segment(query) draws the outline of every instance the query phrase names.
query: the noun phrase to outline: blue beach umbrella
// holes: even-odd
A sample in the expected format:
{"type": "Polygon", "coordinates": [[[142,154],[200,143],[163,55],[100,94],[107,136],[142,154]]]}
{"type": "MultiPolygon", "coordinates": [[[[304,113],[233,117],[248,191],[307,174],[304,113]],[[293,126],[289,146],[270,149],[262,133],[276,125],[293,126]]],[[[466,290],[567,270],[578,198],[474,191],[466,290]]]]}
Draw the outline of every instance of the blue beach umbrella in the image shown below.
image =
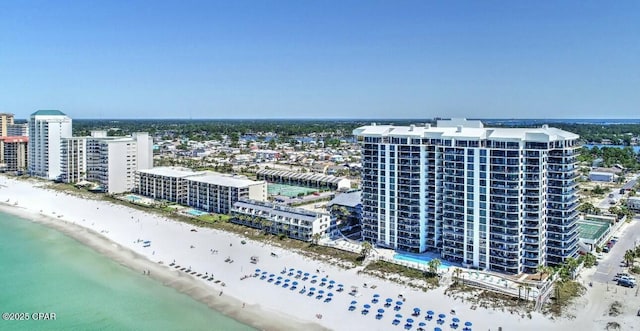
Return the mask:
{"type": "Polygon", "coordinates": [[[309,290],[312,292],[315,292],[316,288],[315,290],[315,287],[311,287],[309,290]]]}
{"type": "Polygon", "coordinates": [[[403,318],[402,317],[402,315],[400,314],[396,314],[395,317],[399,319],[403,318]]]}
{"type": "Polygon", "coordinates": [[[430,315],[434,315],[434,312],[431,310],[430,310],[426,312],[428,313],[426,314],[430,315]]]}
{"type": "Polygon", "coordinates": [[[277,278],[278,280],[282,280],[283,277],[282,276],[278,276],[277,278]]]}
{"type": "Polygon", "coordinates": [[[333,293],[328,293],[327,296],[332,297],[333,295],[333,293]]]}
{"type": "Polygon", "coordinates": [[[369,309],[371,306],[369,304],[365,304],[364,307],[365,309],[369,309]]]}
{"type": "Polygon", "coordinates": [[[296,285],[297,287],[298,283],[297,281],[293,281],[292,283],[295,287],[296,285]]]}
{"type": "Polygon", "coordinates": [[[259,269],[255,269],[255,272],[258,273],[262,270],[259,269]]]}
{"type": "Polygon", "coordinates": [[[335,284],[335,281],[334,280],[330,280],[329,283],[331,284],[335,284]]]}
{"type": "Polygon", "coordinates": [[[299,274],[302,274],[304,272],[301,270],[297,270],[298,275],[299,274]]]}
{"type": "Polygon", "coordinates": [[[276,275],[274,274],[270,274],[269,277],[272,278],[276,275]]]}
{"type": "Polygon", "coordinates": [[[439,314],[438,317],[442,319],[443,319],[447,316],[444,314],[439,314]]]}
{"type": "Polygon", "coordinates": [[[320,294],[324,294],[324,290],[319,290],[318,293],[320,294]]]}
{"type": "Polygon", "coordinates": [[[407,321],[407,323],[411,324],[414,323],[414,320],[410,318],[408,318],[407,321]]]}
{"type": "Polygon", "coordinates": [[[289,271],[292,272],[296,269],[293,268],[290,268],[289,271]]]}
{"type": "Polygon", "coordinates": [[[373,296],[374,298],[378,298],[381,296],[378,294],[374,294],[373,296]]]}
{"type": "Polygon", "coordinates": [[[434,330],[435,331],[441,331],[443,330],[439,327],[435,327],[434,330]]]}
{"type": "Polygon", "coordinates": [[[452,318],[452,322],[457,323],[461,322],[460,321],[457,317],[453,317],[455,318],[452,318]]]}
{"type": "Polygon", "coordinates": [[[420,308],[415,307],[414,309],[413,309],[415,313],[419,313],[420,312],[420,308]]]}
{"type": "Polygon", "coordinates": [[[313,275],[312,278],[317,278],[318,276],[317,275],[313,275]]]}
{"type": "Polygon", "coordinates": [[[391,303],[393,300],[394,299],[388,298],[385,300],[387,303],[391,303]]]}
{"type": "Polygon", "coordinates": [[[352,302],[351,300],[351,305],[353,305],[357,304],[357,301],[353,300],[352,302]]]}
{"type": "Polygon", "coordinates": [[[327,278],[322,278],[321,280],[322,282],[326,282],[327,280],[327,278]]]}
{"type": "Polygon", "coordinates": [[[309,276],[309,275],[308,271],[307,273],[304,273],[304,276],[309,276]]]}
{"type": "Polygon", "coordinates": [[[379,310],[378,308],[378,313],[382,314],[383,312],[384,314],[384,309],[380,308],[379,310]]]}
{"type": "Polygon", "coordinates": [[[343,287],[345,285],[341,284],[336,285],[339,287],[343,287]]]}
{"type": "Polygon", "coordinates": [[[417,325],[420,327],[422,327],[426,326],[426,323],[425,322],[421,322],[417,325]]]}
{"type": "Polygon", "coordinates": [[[465,326],[469,327],[472,326],[472,323],[468,321],[466,323],[465,321],[465,326]]]}
{"type": "Polygon", "coordinates": [[[262,274],[265,275],[269,272],[266,271],[263,271],[262,274]]]}
{"type": "Polygon", "coordinates": [[[283,281],[287,282],[290,282],[290,279],[286,279],[283,281]]]}
{"type": "Polygon", "coordinates": [[[397,305],[399,306],[403,304],[403,302],[401,301],[397,301],[396,304],[397,305]]]}

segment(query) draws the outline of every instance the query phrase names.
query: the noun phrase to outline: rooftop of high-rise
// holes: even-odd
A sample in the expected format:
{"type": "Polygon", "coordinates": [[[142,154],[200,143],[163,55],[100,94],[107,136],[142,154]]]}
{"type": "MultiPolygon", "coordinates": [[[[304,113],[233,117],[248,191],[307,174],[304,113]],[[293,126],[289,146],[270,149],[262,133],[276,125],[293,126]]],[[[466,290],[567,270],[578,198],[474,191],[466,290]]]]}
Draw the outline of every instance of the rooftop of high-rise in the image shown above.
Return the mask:
{"type": "Polygon", "coordinates": [[[477,120],[457,119],[452,119],[448,120],[438,120],[436,125],[434,126],[428,124],[404,126],[384,125],[378,125],[374,124],[357,128],[353,132],[354,135],[362,136],[383,137],[420,138],[437,139],[462,139],[485,140],[512,140],[547,142],[549,141],[568,140],[579,139],[578,135],[567,131],[545,125],[538,128],[492,128],[484,127],[483,123],[477,120]]]}
{"type": "Polygon", "coordinates": [[[65,116],[67,115],[59,110],[37,110],[37,111],[31,114],[31,116],[65,116]]]}

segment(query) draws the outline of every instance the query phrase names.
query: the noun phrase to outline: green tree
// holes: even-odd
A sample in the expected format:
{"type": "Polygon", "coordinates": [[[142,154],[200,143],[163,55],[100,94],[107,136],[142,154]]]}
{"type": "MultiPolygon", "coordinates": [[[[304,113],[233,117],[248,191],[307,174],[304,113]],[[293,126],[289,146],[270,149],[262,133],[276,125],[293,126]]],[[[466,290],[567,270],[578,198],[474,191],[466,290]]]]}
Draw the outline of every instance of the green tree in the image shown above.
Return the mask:
{"type": "Polygon", "coordinates": [[[363,241],[361,245],[361,250],[360,255],[364,258],[366,258],[368,256],[372,249],[372,245],[371,243],[367,241],[363,241]]]}
{"type": "Polygon", "coordinates": [[[634,262],[635,258],[635,254],[633,250],[627,250],[625,253],[623,258],[627,265],[627,267],[633,267],[634,262]]]}
{"type": "Polygon", "coordinates": [[[437,258],[430,260],[428,263],[428,268],[430,273],[434,275],[437,274],[437,271],[440,265],[441,265],[441,261],[438,259],[437,258]]]}

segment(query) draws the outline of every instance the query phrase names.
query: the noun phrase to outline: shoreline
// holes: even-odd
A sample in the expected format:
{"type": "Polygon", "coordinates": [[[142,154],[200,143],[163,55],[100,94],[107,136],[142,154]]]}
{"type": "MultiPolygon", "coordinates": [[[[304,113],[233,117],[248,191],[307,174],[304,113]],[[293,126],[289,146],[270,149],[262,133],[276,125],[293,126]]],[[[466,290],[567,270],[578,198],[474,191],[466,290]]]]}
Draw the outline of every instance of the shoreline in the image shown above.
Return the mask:
{"type": "MultiPolygon", "coordinates": [[[[16,180],[10,177],[0,176],[0,210],[52,228],[95,250],[99,253],[137,272],[151,271],[150,277],[205,304],[211,309],[251,327],[262,330],[404,330],[404,319],[417,318],[412,330],[416,330],[419,322],[425,322],[423,314],[418,317],[411,316],[414,307],[446,314],[448,322],[452,317],[449,312],[454,309],[459,320],[473,322],[473,330],[526,330],[603,329],[610,320],[618,320],[624,328],[634,325],[636,321],[635,311],[640,304],[640,298],[627,293],[619,294],[607,291],[604,286],[594,286],[571,307],[573,317],[551,318],[535,311],[526,317],[495,308],[475,307],[466,300],[455,299],[445,293],[450,279],[443,281],[440,287],[426,292],[382,278],[360,273],[361,267],[345,269],[324,261],[314,260],[298,252],[245,238],[240,235],[180,222],[155,214],[106,201],[89,199],[46,188],[46,182],[16,180]],[[319,288],[333,293],[330,302],[306,295],[257,277],[250,277],[256,268],[279,277],[283,269],[294,269],[344,284],[345,292],[337,292],[326,287],[319,288]],[[609,302],[617,297],[625,303],[625,316],[609,317],[604,295],[609,302]],[[202,274],[208,273],[225,286],[182,272],[171,266],[171,261],[202,274]],[[406,301],[398,311],[383,305],[387,298],[396,301],[399,296],[406,301]],[[392,325],[395,313],[404,315],[399,325],[392,325]],[[360,313],[365,304],[371,305],[372,314],[360,313]],[[384,307],[383,318],[375,319],[375,312],[384,307]],[[355,296],[347,295],[352,286],[359,288],[355,296]],[[250,257],[259,256],[258,264],[250,263],[250,257]],[[351,301],[357,301],[354,311],[348,310],[351,301]],[[371,302],[375,294],[381,298],[379,303],[371,302]]],[[[300,288],[319,285],[296,277],[284,275],[300,282],[300,288]]],[[[434,330],[434,321],[427,321],[426,330],[434,330]]]]}
{"type": "Polygon", "coordinates": [[[204,304],[211,309],[237,321],[258,330],[328,330],[320,325],[296,321],[295,317],[285,315],[279,312],[268,312],[262,309],[259,304],[247,305],[241,309],[242,301],[227,294],[219,295],[218,290],[201,282],[191,275],[174,270],[163,264],[156,263],[130,249],[115,242],[95,231],[70,222],[42,214],[38,215],[19,206],[0,202],[0,211],[45,226],[58,232],[97,252],[101,255],[133,271],[139,271],[148,270],[151,279],[190,297],[194,300],[204,304]]]}

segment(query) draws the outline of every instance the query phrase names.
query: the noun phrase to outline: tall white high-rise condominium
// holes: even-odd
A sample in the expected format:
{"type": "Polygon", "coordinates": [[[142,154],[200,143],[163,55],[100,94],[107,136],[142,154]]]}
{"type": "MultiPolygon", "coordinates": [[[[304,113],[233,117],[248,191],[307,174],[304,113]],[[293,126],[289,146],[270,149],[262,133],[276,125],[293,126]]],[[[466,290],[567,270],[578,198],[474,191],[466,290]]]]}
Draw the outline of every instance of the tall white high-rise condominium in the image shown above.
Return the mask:
{"type": "Polygon", "coordinates": [[[120,193],[130,191],[134,188],[135,180],[135,171],[153,168],[153,145],[152,138],[146,132],[137,132],[129,136],[107,136],[107,131],[92,131],[90,137],[74,137],[62,139],[62,181],[72,183],[87,180],[99,184],[106,193],[120,193]]]}
{"type": "Polygon", "coordinates": [[[540,128],[485,128],[481,122],[462,119],[440,120],[436,126],[405,126],[371,125],[358,128],[353,131],[362,146],[362,169],[363,238],[377,245],[410,252],[438,251],[444,259],[475,267],[511,274],[536,272],[537,265],[558,265],[570,257],[576,257],[578,245],[578,199],[576,193],[578,135],[544,125],[540,128]]]}
{"type": "Polygon", "coordinates": [[[72,137],[72,119],[59,110],[38,110],[30,115],[28,123],[29,131],[28,154],[28,173],[33,176],[51,179],[57,179],[61,174],[61,138],[72,137]]]}

